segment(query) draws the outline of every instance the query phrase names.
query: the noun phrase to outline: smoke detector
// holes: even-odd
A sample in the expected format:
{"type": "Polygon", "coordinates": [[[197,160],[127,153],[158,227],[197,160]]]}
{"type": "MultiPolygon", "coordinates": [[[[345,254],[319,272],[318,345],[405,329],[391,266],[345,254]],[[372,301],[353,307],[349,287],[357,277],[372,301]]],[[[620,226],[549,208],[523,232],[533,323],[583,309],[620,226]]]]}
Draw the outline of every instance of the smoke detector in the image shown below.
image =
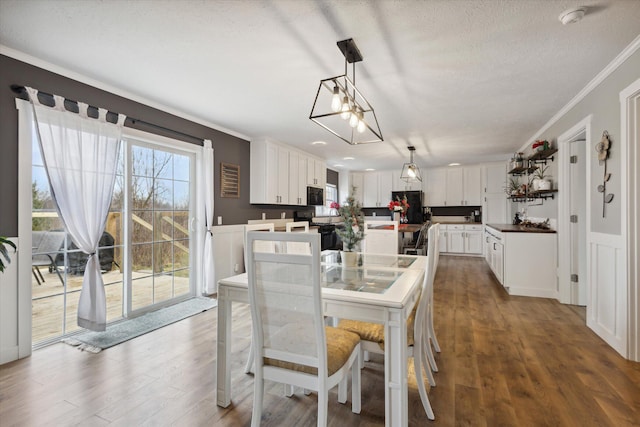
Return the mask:
{"type": "Polygon", "coordinates": [[[573,8],[565,10],[564,12],[559,15],[559,19],[562,23],[564,25],[575,23],[579,22],[584,16],[586,11],[586,7],[576,7],[578,8],[573,8]]]}

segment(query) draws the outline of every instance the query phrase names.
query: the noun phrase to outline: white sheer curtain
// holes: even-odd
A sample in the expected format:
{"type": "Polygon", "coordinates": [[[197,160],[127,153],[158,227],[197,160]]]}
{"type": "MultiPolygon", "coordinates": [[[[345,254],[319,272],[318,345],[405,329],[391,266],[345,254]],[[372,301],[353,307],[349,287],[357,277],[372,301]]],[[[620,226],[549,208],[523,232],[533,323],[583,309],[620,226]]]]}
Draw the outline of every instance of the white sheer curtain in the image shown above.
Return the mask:
{"type": "Polygon", "coordinates": [[[104,229],[113,191],[117,163],[121,142],[122,127],[126,116],[118,115],[117,125],[106,121],[107,110],[99,108],[99,116],[96,120],[87,116],[88,104],[78,102],[79,115],[64,109],[64,97],[54,96],[55,106],[51,108],[40,104],[36,90],[27,87],[34,108],[42,156],[49,179],[52,195],[66,230],[78,248],[89,255],[85,270],[78,308],[78,326],[95,331],[104,331],[106,327],[106,297],[97,252],[99,241],[104,229]]]}
{"type": "Polygon", "coordinates": [[[205,234],[203,256],[203,282],[202,295],[209,295],[217,292],[217,284],[215,281],[214,246],[212,230],[214,218],[214,153],[211,140],[204,140],[203,153],[203,168],[204,182],[202,187],[205,212],[206,227],[205,234]]]}

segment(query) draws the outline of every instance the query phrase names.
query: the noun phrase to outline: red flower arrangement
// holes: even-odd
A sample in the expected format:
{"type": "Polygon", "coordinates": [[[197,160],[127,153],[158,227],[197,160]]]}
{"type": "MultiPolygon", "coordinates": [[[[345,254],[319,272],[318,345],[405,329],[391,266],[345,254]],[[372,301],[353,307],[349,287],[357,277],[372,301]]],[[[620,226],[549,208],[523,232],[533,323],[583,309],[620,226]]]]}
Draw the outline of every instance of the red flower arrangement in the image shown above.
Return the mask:
{"type": "Polygon", "coordinates": [[[390,201],[389,206],[388,204],[388,209],[393,212],[400,212],[403,217],[407,210],[410,206],[407,199],[405,195],[401,200],[397,195],[395,200],[390,201]]]}
{"type": "Polygon", "coordinates": [[[338,202],[334,201],[332,203],[331,201],[330,208],[333,209],[338,209],[340,208],[340,204],[338,202]]]}

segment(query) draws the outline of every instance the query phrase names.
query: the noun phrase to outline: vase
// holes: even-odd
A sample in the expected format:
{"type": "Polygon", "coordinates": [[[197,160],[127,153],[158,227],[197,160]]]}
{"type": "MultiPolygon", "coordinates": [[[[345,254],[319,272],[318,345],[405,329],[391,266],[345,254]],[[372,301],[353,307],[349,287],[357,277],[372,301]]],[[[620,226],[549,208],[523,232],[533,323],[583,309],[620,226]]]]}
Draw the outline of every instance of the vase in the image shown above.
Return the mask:
{"type": "Polygon", "coordinates": [[[393,220],[397,222],[400,222],[401,218],[400,212],[394,212],[393,215],[393,220]]]}
{"type": "Polygon", "coordinates": [[[357,266],[358,254],[357,252],[349,251],[341,251],[340,253],[341,255],[342,265],[348,267],[353,267],[357,266]]]}

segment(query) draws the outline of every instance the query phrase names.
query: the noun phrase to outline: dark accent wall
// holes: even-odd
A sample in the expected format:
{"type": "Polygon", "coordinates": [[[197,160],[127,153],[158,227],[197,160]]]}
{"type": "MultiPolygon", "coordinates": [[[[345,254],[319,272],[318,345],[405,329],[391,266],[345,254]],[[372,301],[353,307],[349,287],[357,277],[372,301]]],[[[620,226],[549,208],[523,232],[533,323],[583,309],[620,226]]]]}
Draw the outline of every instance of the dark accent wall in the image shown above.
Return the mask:
{"type": "MultiPolygon", "coordinates": [[[[18,114],[15,104],[16,95],[11,89],[11,85],[29,86],[44,92],[59,95],[72,100],[85,102],[93,106],[100,107],[189,135],[212,140],[214,151],[215,166],[214,213],[215,217],[222,216],[224,224],[239,224],[246,223],[248,219],[260,219],[263,211],[268,218],[279,218],[282,211],[290,219],[293,215],[294,207],[265,205],[253,206],[249,204],[249,194],[250,150],[248,141],[111,93],[0,54],[0,234],[4,236],[17,236],[18,228],[17,194],[18,168],[18,114]],[[240,199],[220,198],[219,179],[221,162],[240,164],[240,199]]],[[[126,120],[125,126],[200,145],[198,141],[169,132],[165,132],[126,120]]],[[[210,120],[215,123],[215,117],[210,120]]]]}

